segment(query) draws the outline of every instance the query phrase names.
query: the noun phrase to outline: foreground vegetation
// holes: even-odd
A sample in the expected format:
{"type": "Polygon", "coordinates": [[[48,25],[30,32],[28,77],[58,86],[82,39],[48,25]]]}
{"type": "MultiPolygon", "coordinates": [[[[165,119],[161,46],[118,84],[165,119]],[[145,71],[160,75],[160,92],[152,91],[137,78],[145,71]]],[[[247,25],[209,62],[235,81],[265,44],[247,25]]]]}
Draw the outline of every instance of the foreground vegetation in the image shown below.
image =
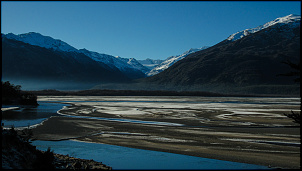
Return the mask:
{"type": "Polygon", "coordinates": [[[35,149],[35,147],[31,145],[28,141],[23,139],[22,137],[18,135],[17,131],[13,128],[9,129],[11,130],[6,130],[2,129],[2,169],[54,169],[54,166],[52,164],[54,158],[52,153],[50,151],[44,152],[35,149]]]}
{"type": "Polygon", "coordinates": [[[32,135],[28,134],[31,131],[27,129],[19,131],[16,130],[12,127],[10,130],[1,128],[2,136],[1,138],[2,142],[2,169],[71,169],[75,170],[82,169],[90,169],[111,170],[112,168],[101,163],[93,160],[88,160],[71,157],[67,155],[62,155],[53,153],[49,147],[47,151],[37,150],[35,146],[31,145],[27,138],[32,135]]]}
{"type": "Polygon", "coordinates": [[[32,105],[36,106],[38,105],[37,100],[37,96],[28,92],[22,91],[21,90],[21,86],[12,84],[8,81],[4,82],[2,80],[2,104],[9,105],[13,104],[16,105],[32,105]]]}

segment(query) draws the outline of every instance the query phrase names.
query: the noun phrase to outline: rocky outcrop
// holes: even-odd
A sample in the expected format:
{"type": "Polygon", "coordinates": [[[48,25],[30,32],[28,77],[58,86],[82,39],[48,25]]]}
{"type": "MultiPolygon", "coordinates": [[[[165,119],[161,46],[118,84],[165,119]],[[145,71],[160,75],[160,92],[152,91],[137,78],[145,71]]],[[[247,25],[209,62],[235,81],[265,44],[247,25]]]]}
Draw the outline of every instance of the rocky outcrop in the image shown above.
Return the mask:
{"type": "Polygon", "coordinates": [[[111,167],[109,167],[105,165],[100,162],[97,162],[93,160],[89,160],[76,158],[68,156],[69,155],[54,154],[55,160],[54,158],[55,168],[58,169],[96,169],[107,170],[111,170],[111,167]]]}

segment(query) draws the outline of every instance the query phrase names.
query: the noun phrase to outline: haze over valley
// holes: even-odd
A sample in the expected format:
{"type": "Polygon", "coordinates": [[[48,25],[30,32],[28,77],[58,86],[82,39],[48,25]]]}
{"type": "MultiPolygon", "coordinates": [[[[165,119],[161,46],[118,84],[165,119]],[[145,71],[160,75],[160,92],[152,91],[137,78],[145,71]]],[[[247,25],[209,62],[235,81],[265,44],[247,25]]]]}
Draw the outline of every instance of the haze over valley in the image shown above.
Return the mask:
{"type": "Polygon", "coordinates": [[[301,142],[300,130],[301,118],[300,63],[301,54],[300,49],[301,1],[121,1],[1,1],[2,75],[2,105],[1,109],[2,149],[2,169],[60,169],[143,170],[234,170],[243,170],[300,169],[300,150],[301,142]]]}
{"type": "Polygon", "coordinates": [[[231,35],[226,39],[211,47],[205,46],[201,48],[192,48],[180,55],[168,57],[164,60],[157,60],[153,59],[139,60],[132,58],[126,58],[90,51],[86,49],[76,49],[64,41],[33,32],[16,35],[12,33],[2,34],[3,61],[3,80],[9,80],[16,84],[21,84],[25,90],[57,89],[62,90],[101,89],[161,90],[186,91],[207,91],[220,93],[267,94],[299,94],[299,85],[293,81],[293,77],[279,76],[291,72],[292,68],[284,63],[289,61],[295,64],[299,64],[300,48],[300,15],[290,15],[281,17],[254,28],[240,31],[231,35]]]}

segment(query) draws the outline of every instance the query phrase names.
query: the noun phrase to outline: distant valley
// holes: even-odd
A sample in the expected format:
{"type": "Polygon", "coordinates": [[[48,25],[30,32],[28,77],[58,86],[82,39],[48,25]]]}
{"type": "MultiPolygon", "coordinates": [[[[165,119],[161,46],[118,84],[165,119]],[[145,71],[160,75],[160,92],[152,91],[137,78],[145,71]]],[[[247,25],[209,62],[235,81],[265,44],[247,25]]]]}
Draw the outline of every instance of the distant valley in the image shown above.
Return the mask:
{"type": "Polygon", "coordinates": [[[20,84],[27,89],[60,89],[64,90],[71,89],[86,89],[98,84],[119,83],[128,83],[132,80],[154,75],[162,71],[170,66],[190,53],[197,51],[202,49],[190,50],[181,55],[169,57],[167,60],[158,60],[148,59],[139,61],[134,58],[126,58],[90,51],[86,49],[76,49],[65,42],[48,36],[44,36],[39,33],[32,32],[16,35],[12,33],[2,34],[3,64],[3,72],[2,77],[4,81],[11,80],[16,84],[20,84]]]}
{"type": "Polygon", "coordinates": [[[157,59],[157,60],[146,58],[148,59],[142,60],[138,60],[141,64],[149,69],[149,71],[150,71],[157,66],[163,62],[164,60],[157,59]]]}
{"type": "Polygon", "coordinates": [[[300,65],[300,16],[290,15],[272,21],[252,29],[248,29],[232,34],[226,39],[211,47],[193,48],[179,55],[169,57],[165,60],[155,60],[151,59],[139,60],[132,58],[124,58],[90,51],[86,49],[77,49],[60,40],[56,39],[33,32],[19,35],[10,34],[2,34],[2,80],[11,80],[16,84],[20,84],[29,89],[60,89],[64,90],[73,89],[131,89],[154,90],[193,91],[208,91],[220,93],[232,93],[236,92],[247,93],[295,94],[299,93],[299,84],[294,82],[292,77],[278,76],[292,71],[292,67],[283,63],[289,61],[300,65]]]}

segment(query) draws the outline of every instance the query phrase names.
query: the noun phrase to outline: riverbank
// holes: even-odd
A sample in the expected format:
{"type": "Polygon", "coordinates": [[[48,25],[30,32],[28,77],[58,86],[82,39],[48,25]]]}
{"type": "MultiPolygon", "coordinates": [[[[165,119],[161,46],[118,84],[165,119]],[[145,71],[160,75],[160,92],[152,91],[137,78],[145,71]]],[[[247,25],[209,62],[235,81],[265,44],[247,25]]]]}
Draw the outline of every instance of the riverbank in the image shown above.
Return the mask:
{"type": "MultiPolygon", "coordinates": [[[[299,105],[291,105],[297,103],[289,98],[287,103],[282,99],[240,99],[245,101],[245,103],[235,103],[233,102],[221,103],[221,98],[202,99],[203,103],[198,103],[193,102],[184,104],[177,101],[179,99],[169,97],[168,100],[161,98],[153,99],[140,97],[123,97],[122,101],[112,102],[112,98],[101,97],[101,102],[95,101],[97,97],[84,99],[77,97],[73,98],[82,101],[76,102],[67,102],[71,105],[59,111],[63,116],[52,117],[39,126],[33,129],[34,135],[34,139],[41,140],[62,140],[73,139],[88,142],[102,143],[150,150],[168,152],[215,159],[260,165],[275,168],[297,169],[300,168],[300,127],[282,114],[291,110],[299,110],[299,105]],[[176,124],[150,124],[138,122],[131,122],[121,119],[127,119],[158,122],[172,123],[176,124]],[[100,118],[114,118],[122,120],[108,120],[100,118]],[[261,100],[260,103],[254,101],[261,100]],[[211,103],[216,100],[217,102],[211,103]]],[[[53,97],[52,100],[61,100],[67,97],[53,97]]],[[[191,98],[180,99],[187,102],[191,98]]],[[[74,99],[68,96],[68,100],[74,99]]],[[[228,101],[231,99],[223,99],[228,101]]]]}
{"type": "Polygon", "coordinates": [[[285,94],[230,94],[220,93],[201,91],[179,91],[157,90],[121,90],[103,89],[99,89],[79,90],[75,91],[69,90],[71,91],[55,90],[52,89],[48,90],[43,90],[27,91],[23,91],[25,92],[33,94],[39,96],[193,96],[214,97],[299,97],[299,94],[296,95],[294,94],[289,95],[285,94]]]}
{"type": "Polygon", "coordinates": [[[19,134],[22,134],[22,131],[17,131],[13,129],[2,129],[2,138],[1,136],[2,144],[2,169],[74,169],[72,170],[79,169],[94,169],[107,170],[111,170],[112,168],[101,163],[93,160],[87,160],[76,158],[71,157],[67,155],[56,154],[50,151],[51,150],[43,151],[37,150],[35,146],[32,145],[21,137],[19,134]]]}

